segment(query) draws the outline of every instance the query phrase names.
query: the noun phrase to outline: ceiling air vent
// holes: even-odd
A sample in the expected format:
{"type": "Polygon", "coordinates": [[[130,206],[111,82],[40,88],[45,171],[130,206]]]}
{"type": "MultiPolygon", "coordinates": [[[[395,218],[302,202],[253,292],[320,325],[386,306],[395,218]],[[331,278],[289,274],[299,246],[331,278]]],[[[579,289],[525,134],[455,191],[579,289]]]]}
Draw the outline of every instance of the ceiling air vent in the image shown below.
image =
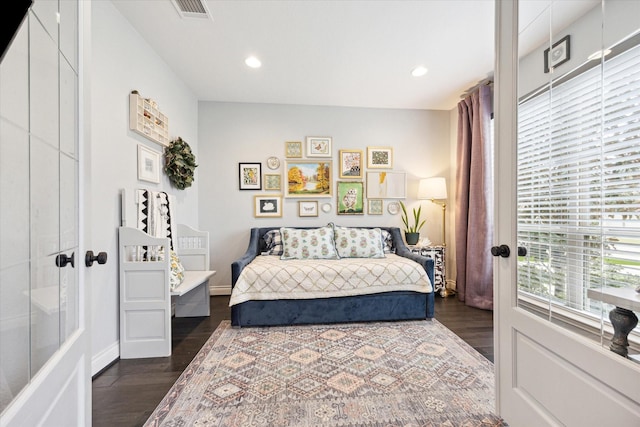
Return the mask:
{"type": "Polygon", "coordinates": [[[206,6],[205,0],[172,0],[172,2],[176,8],[176,9],[182,18],[210,18],[209,13],[206,6]]]}

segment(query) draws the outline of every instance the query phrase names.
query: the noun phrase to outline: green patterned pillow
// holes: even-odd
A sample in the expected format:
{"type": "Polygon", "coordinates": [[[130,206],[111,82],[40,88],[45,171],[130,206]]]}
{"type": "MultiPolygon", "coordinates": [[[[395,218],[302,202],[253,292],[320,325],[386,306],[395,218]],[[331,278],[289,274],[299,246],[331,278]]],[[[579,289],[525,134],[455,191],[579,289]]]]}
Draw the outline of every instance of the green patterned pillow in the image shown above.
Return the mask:
{"type": "Polygon", "coordinates": [[[175,290],[182,283],[184,279],[184,268],[177,254],[174,250],[170,250],[170,287],[171,291],[175,290]]]}
{"type": "Polygon", "coordinates": [[[380,228],[370,228],[335,227],[335,244],[339,257],[344,258],[384,258],[384,248],[381,230],[380,228]]]}
{"type": "Polygon", "coordinates": [[[281,227],[280,230],[283,247],[283,253],[280,258],[284,260],[291,259],[338,259],[334,241],[334,231],[332,225],[313,229],[301,229],[281,227]]]}

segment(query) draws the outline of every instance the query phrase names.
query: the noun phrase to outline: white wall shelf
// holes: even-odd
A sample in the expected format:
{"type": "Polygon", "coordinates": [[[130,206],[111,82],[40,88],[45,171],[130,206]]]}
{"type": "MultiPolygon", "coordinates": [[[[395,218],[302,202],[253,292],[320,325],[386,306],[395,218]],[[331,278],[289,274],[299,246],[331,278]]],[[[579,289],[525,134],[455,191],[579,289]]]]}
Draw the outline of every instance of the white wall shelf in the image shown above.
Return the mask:
{"type": "Polygon", "coordinates": [[[147,98],[143,98],[137,93],[132,93],[129,95],[130,105],[130,129],[146,137],[151,140],[164,146],[169,146],[168,118],[163,114],[159,110],[156,102],[147,98]]]}

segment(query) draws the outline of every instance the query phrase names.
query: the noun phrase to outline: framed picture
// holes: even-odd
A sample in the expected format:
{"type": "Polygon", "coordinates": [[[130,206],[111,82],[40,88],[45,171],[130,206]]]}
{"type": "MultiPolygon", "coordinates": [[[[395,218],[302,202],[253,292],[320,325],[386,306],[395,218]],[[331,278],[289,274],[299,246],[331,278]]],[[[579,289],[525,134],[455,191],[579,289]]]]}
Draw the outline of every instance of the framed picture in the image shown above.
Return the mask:
{"type": "Polygon", "coordinates": [[[392,147],[367,147],[367,164],[368,168],[387,168],[389,169],[393,167],[393,151],[392,147]]]}
{"type": "Polygon", "coordinates": [[[285,157],[288,158],[301,158],[303,157],[302,152],[302,142],[296,141],[298,142],[294,142],[292,141],[290,142],[285,142],[285,157]]]}
{"type": "Polygon", "coordinates": [[[298,201],[298,213],[299,217],[318,217],[318,201],[298,201]]]}
{"type": "Polygon", "coordinates": [[[160,183],[160,152],[151,149],[141,144],[138,144],[138,180],[156,183],[160,183]]]}
{"type": "Polygon", "coordinates": [[[332,157],[332,138],[328,137],[306,137],[306,153],[307,157],[332,157]]]}
{"type": "Polygon", "coordinates": [[[363,178],[363,152],[360,150],[339,150],[339,178],[363,178]]]}
{"type": "Polygon", "coordinates": [[[383,200],[381,199],[368,199],[367,202],[368,209],[367,212],[370,215],[382,215],[383,213],[383,200]]]}
{"type": "Polygon", "coordinates": [[[337,181],[337,214],[341,215],[364,214],[364,183],[361,181],[337,181]]]}
{"type": "Polygon", "coordinates": [[[554,68],[566,62],[570,59],[570,36],[568,35],[563,38],[544,51],[544,73],[548,73],[554,68]]]}
{"type": "Polygon", "coordinates": [[[281,191],[281,174],[264,174],[264,189],[270,191],[281,191]]]}
{"type": "Polygon", "coordinates": [[[239,163],[239,190],[262,190],[261,179],[261,163],[239,163]]]}
{"type": "Polygon", "coordinates": [[[375,199],[376,198],[398,198],[402,199],[406,198],[406,172],[376,172],[368,171],[366,180],[367,184],[367,198],[375,199]]]}
{"type": "Polygon", "coordinates": [[[285,197],[332,197],[332,160],[315,161],[299,160],[297,161],[287,161],[285,168],[285,197]]]}
{"type": "Polygon", "coordinates": [[[271,195],[260,195],[254,196],[254,215],[257,219],[257,217],[282,217],[282,196],[279,194],[273,194],[271,195]]]}

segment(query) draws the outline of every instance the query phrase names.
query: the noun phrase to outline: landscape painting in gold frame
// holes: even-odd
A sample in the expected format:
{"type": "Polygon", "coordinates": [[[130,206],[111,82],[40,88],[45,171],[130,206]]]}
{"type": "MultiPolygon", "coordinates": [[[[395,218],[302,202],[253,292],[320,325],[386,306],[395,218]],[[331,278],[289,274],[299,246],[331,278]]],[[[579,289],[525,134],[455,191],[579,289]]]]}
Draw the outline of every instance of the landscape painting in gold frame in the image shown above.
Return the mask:
{"type": "Polygon", "coordinates": [[[285,197],[332,197],[332,160],[319,160],[315,161],[305,160],[291,160],[286,162],[285,169],[285,197]]]}

